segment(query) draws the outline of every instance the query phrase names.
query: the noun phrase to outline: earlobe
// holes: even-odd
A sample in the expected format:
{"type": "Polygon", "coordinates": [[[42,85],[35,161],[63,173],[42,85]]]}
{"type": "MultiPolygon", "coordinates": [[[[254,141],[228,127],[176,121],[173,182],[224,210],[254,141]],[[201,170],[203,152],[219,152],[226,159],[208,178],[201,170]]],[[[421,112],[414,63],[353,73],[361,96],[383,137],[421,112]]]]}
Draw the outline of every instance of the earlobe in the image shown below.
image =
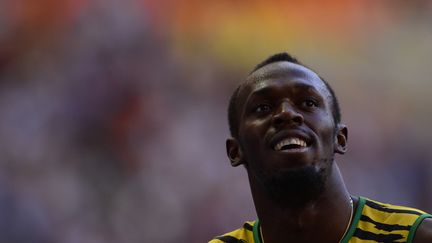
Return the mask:
{"type": "Polygon", "coordinates": [[[227,154],[232,166],[235,167],[240,165],[243,164],[243,155],[240,146],[238,142],[235,138],[230,138],[226,140],[226,148],[227,154]]]}
{"type": "Polygon", "coordinates": [[[337,133],[335,139],[335,153],[344,154],[347,150],[348,131],[347,127],[343,124],[339,124],[337,127],[337,133]]]}

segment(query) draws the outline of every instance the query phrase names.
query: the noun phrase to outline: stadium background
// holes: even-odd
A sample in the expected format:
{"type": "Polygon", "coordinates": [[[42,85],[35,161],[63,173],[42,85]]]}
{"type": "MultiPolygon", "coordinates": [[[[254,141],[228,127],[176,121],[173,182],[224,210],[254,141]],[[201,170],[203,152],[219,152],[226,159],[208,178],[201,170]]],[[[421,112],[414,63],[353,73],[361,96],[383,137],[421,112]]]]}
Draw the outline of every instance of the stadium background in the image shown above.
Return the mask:
{"type": "Polygon", "coordinates": [[[215,235],[240,226],[243,220],[256,218],[244,168],[231,168],[226,158],[224,145],[228,132],[226,109],[229,96],[236,85],[254,65],[273,53],[287,50],[316,70],[333,85],[342,106],[343,120],[349,127],[349,153],[342,157],[337,157],[349,189],[353,193],[388,202],[417,207],[432,212],[432,133],[431,129],[432,83],[432,1],[368,0],[284,1],[277,0],[269,1],[128,0],[118,1],[62,0],[0,0],[0,231],[0,242],[112,243],[117,242],[204,242],[215,235]]]}

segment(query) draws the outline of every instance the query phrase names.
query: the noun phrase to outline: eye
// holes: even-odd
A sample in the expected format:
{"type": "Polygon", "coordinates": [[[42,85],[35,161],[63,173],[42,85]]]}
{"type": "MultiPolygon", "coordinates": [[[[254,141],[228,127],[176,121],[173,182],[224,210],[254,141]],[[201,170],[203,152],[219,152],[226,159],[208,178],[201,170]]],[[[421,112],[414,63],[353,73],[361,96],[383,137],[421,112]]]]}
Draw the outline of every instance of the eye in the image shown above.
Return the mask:
{"type": "Polygon", "coordinates": [[[307,99],[303,101],[302,101],[301,105],[304,107],[309,108],[314,108],[319,106],[317,105],[319,105],[317,101],[313,99],[307,99]]]}
{"type": "Polygon", "coordinates": [[[261,104],[257,106],[252,110],[256,113],[265,113],[270,111],[271,110],[271,106],[267,104],[261,104]]]}

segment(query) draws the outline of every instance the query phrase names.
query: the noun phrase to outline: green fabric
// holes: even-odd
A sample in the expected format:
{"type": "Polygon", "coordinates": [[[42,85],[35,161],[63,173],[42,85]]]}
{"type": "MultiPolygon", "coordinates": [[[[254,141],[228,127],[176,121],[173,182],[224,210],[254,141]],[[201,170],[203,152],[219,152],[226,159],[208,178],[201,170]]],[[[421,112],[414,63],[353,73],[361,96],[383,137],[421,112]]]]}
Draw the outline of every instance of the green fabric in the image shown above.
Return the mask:
{"type": "Polygon", "coordinates": [[[412,226],[409,232],[407,243],[412,243],[414,237],[418,227],[422,221],[426,218],[432,218],[432,215],[427,214],[423,214],[418,218],[412,226]]]}
{"type": "Polygon", "coordinates": [[[260,224],[259,220],[256,220],[256,221],[253,227],[253,232],[254,242],[257,243],[261,243],[260,230],[260,224]]]}
{"type": "Polygon", "coordinates": [[[344,237],[340,242],[341,243],[348,243],[349,241],[352,237],[357,227],[358,222],[362,214],[362,211],[366,201],[365,198],[361,197],[359,197],[359,201],[358,204],[354,217],[352,221],[349,229],[347,233],[344,237]]]}

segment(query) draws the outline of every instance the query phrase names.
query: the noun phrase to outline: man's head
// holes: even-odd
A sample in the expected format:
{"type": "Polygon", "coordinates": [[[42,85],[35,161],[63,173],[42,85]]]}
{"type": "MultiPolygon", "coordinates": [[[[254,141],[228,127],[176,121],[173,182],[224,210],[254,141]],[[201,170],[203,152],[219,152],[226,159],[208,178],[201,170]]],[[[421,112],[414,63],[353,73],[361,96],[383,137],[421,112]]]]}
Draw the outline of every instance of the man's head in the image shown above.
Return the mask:
{"type": "MultiPolygon", "coordinates": [[[[238,133],[238,119],[236,106],[238,101],[238,96],[241,90],[247,82],[244,82],[238,86],[231,96],[228,109],[228,115],[229,129],[232,137],[237,137],[238,133]]],[[[267,65],[277,62],[289,62],[293,63],[298,64],[307,68],[310,69],[310,68],[303,64],[294,57],[289,54],[285,52],[283,53],[278,53],[273,55],[269,57],[265,60],[257,65],[248,75],[252,75],[255,71],[267,65]]],[[[328,82],[321,77],[320,78],[326,86],[331,95],[332,101],[332,106],[333,118],[337,123],[341,123],[341,113],[339,103],[334,91],[328,82]]]]}
{"type": "Polygon", "coordinates": [[[334,157],[334,153],[344,153],[346,149],[347,131],[346,127],[340,123],[340,113],[337,100],[330,86],[312,70],[306,67],[284,52],[271,57],[256,67],[234,93],[230,101],[229,118],[232,137],[227,140],[227,152],[233,166],[243,164],[247,169],[251,182],[261,186],[276,200],[283,201],[288,197],[295,195],[299,203],[309,201],[323,190],[326,179],[330,175],[334,157]]]}

